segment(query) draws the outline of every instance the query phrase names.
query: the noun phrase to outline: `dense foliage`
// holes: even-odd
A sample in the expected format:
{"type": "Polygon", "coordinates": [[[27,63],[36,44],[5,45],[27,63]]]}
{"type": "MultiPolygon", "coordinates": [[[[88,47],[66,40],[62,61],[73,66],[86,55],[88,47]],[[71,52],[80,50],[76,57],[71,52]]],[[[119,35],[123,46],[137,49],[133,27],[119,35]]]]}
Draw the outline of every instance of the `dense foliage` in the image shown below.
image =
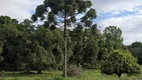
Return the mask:
{"type": "Polygon", "coordinates": [[[140,73],[140,68],[138,64],[136,63],[137,61],[137,59],[133,57],[129,51],[121,50],[115,50],[115,51],[108,55],[108,57],[106,61],[102,67],[102,72],[104,73],[111,74],[115,73],[116,74],[120,77],[122,73],[126,73],[131,74],[140,73]]]}
{"type": "Polygon", "coordinates": [[[136,42],[132,43],[129,47],[128,45],[128,48],[131,52],[133,56],[134,56],[138,59],[138,63],[141,64],[142,64],[142,43],[140,42],[136,42]]]}
{"type": "MultiPolygon", "coordinates": [[[[102,34],[97,25],[92,22],[97,17],[95,9],[91,8],[92,4],[91,1],[81,0],[44,0],[43,4],[39,5],[36,9],[34,13],[31,18],[33,20],[26,19],[20,23],[15,19],[13,19],[7,16],[0,16],[0,70],[19,70],[24,71],[29,74],[31,70],[36,70],[40,74],[44,69],[49,70],[64,70],[63,66],[67,63],[69,64],[65,67],[68,67],[72,65],[76,65],[75,69],[78,69],[78,67],[83,67],[83,69],[95,69],[102,66],[102,71],[110,74],[115,73],[119,75],[122,73],[139,73],[138,63],[136,65],[136,59],[128,52],[122,50],[126,48],[123,44],[122,30],[114,26],[110,26],[106,27],[102,34]],[[42,24],[35,24],[41,21],[45,23],[42,24]],[[118,51],[114,51],[118,49],[122,49],[118,51]],[[106,64],[102,65],[103,61],[106,64]],[[118,69],[116,70],[113,69],[118,69]]],[[[137,46],[133,44],[134,45],[128,47],[134,56],[138,56],[140,54],[141,46],[137,46]],[[138,51],[139,49],[139,52],[135,52],[138,51]]],[[[140,64],[140,55],[138,58],[140,64]]]]}
{"type": "MultiPolygon", "coordinates": [[[[68,54],[66,53],[70,53],[72,52],[68,52],[68,41],[67,36],[68,38],[68,33],[67,29],[68,27],[72,27],[73,24],[77,24],[73,26],[75,27],[78,26],[88,27],[93,25],[93,24],[92,20],[96,18],[96,13],[95,9],[91,8],[92,4],[91,1],[81,0],[44,0],[43,4],[42,4],[38,6],[37,7],[34,14],[33,13],[32,17],[31,17],[34,22],[39,21],[43,21],[44,23],[44,27],[52,29],[54,29],[58,26],[63,27],[64,33],[64,52],[63,50],[64,56],[64,74],[65,78],[67,74],[67,70],[68,54]],[[78,15],[82,15],[83,16],[79,18],[78,15]],[[61,25],[63,24],[64,26],[61,25]]],[[[77,56],[80,55],[82,52],[82,44],[79,44],[83,42],[81,41],[78,43],[79,45],[77,49],[79,50],[75,52],[76,54],[75,58],[77,62],[76,63],[78,66],[81,62],[82,56],[77,56]]],[[[80,36],[82,36],[81,34],[80,36]]]]}

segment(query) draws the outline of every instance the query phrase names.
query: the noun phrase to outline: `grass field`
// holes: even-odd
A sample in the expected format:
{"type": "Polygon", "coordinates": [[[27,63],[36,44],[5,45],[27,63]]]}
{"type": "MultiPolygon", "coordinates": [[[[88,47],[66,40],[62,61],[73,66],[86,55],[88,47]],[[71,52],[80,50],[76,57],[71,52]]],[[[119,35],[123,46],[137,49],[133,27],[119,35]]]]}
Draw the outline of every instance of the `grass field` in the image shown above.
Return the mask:
{"type": "MultiPolygon", "coordinates": [[[[63,80],[65,79],[61,77],[62,72],[60,71],[43,71],[43,74],[20,74],[20,72],[4,72],[2,79],[1,77],[0,80],[63,80]]],[[[119,77],[118,79],[117,75],[113,74],[114,75],[109,75],[101,74],[99,70],[87,70],[86,72],[85,70],[82,76],[74,77],[69,77],[65,80],[119,80],[119,77]]],[[[130,75],[123,74],[120,79],[120,80],[142,80],[142,74],[130,76],[130,75]]]]}

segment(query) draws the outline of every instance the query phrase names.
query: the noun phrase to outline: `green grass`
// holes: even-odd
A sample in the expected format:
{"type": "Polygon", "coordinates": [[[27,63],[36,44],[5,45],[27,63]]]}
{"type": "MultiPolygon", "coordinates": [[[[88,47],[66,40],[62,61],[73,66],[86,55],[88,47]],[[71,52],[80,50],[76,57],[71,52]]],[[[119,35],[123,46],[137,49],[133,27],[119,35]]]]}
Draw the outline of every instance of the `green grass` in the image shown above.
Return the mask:
{"type": "MultiPolygon", "coordinates": [[[[49,71],[44,71],[43,74],[20,74],[20,72],[4,72],[2,79],[1,77],[0,80],[64,80],[63,76],[62,78],[61,76],[62,72],[60,71],[51,71],[47,72],[49,71]]],[[[99,70],[87,70],[85,71],[84,71],[83,75],[76,77],[69,77],[65,80],[119,80],[119,77],[118,79],[117,75],[113,74],[114,75],[109,75],[101,74],[99,70]]],[[[142,80],[142,74],[136,75],[130,75],[132,76],[125,74],[123,74],[120,79],[120,80],[135,80],[139,79],[137,80],[142,80]]]]}

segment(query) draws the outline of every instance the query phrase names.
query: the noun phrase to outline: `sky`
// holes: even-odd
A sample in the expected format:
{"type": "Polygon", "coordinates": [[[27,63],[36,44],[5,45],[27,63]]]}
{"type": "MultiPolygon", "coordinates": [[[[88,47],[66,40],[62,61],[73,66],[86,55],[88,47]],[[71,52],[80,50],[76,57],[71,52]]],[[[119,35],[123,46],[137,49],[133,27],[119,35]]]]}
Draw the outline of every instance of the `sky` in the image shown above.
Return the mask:
{"type": "MultiPolygon", "coordinates": [[[[94,21],[94,23],[97,23],[99,28],[102,32],[105,28],[105,27],[112,26],[116,26],[120,28],[123,32],[123,35],[122,35],[124,39],[123,43],[126,45],[128,45],[136,41],[142,41],[142,0],[91,0],[93,4],[92,8],[96,9],[97,13],[97,17],[94,21]]],[[[44,1],[42,0],[0,0],[0,15],[6,15],[11,17],[14,18],[18,19],[19,21],[23,21],[25,19],[30,18],[33,13],[34,13],[36,6],[42,3],[44,1]]]]}

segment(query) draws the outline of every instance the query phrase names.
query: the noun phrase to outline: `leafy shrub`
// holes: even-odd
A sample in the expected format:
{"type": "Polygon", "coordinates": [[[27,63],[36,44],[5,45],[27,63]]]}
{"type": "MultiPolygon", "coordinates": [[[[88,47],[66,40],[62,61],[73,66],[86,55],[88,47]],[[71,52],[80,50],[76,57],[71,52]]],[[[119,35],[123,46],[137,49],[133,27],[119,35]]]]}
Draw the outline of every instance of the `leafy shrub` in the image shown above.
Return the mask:
{"type": "Polygon", "coordinates": [[[82,70],[81,67],[77,67],[76,65],[71,65],[70,67],[69,65],[68,72],[68,76],[78,76],[82,74],[82,70]]]}
{"type": "Polygon", "coordinates": [[[137,61],[137,59],[133,57],[129,51],[117,50],[108,55],[108,57],[106,61],[105,63],[104,61],[104,64],[101,69],[102,72],[108,74],[113,74],[114,73],[118,75],[118,77],[120,77],[122,73],[135,74],[141,73],[140,72],[140,68],[138,64],[136,63],[137,61]]]}

